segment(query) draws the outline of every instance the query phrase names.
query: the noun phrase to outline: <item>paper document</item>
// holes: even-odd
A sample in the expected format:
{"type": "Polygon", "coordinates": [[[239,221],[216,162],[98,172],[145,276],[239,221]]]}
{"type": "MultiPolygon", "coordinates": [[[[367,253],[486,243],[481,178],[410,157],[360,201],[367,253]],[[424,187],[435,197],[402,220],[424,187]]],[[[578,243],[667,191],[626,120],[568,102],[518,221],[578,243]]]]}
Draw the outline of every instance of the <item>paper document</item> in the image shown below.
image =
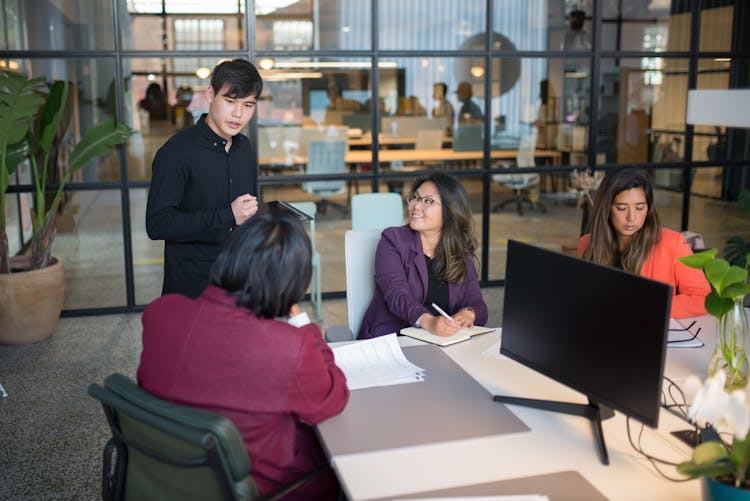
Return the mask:
{"type": "Polygon", "coordinates": [[[443,347],[467,340],[476,335],[492,332],[494,329],[481,326],[476,326],[469,328],[462,328],[458,330],[456,334],[447,337],[443,336],[438,336],[429,332],[428,330],[420,328],[412,327],[405,328],[400,331],[401,334],[407,336],[438,345],[443,347]]]}
{"type": "Polygon", "coordinates": [[[704,343],[697,337],[700,332],[700,327],[696,327],[694,321],[686,325],[676,319],[670,318],[667,346],[669,347],[690,348],[703,347],[704,343]]]}
{"type": "Polygon", "coordinates": [[[424,370],[410,362],[404,355],[398,342],[396,333],[365,340],[337,347],[333,349],[336,364],[341,368],[347,379],[347,385],[350,390],[379,386],[384,386],[422,381],[424,380],[424,370]]]}

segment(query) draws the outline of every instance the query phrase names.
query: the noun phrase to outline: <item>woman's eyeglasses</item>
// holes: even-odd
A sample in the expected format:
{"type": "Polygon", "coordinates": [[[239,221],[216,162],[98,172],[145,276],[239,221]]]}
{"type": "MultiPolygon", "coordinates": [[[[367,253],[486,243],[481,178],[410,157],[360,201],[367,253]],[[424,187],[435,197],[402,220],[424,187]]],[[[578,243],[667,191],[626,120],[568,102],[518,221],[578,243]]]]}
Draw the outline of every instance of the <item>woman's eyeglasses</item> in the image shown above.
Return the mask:
{"type": "Polygon", "coordinates": [[[415,205],[420,202],[424,208],[429,208],[440,205],[440,203],[434,199],[430,197],[421,197],[415,192],[411,192],[407,197],[407,203],[410,205],[415,205]]]}

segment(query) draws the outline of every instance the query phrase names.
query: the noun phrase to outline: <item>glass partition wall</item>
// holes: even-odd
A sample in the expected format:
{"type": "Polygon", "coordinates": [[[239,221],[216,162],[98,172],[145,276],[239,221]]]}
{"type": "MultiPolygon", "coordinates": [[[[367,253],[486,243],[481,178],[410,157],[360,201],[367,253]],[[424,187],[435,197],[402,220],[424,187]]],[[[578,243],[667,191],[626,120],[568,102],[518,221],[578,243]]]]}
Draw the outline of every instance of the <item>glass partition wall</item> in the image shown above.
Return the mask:
{"type": "MultiPolygon", "coordinates": [[[[316,246],[321,255],[324,297],[340,297],[345,289],[343,239],[350,226],[349,202],[355,194],[386,190],[405,194],[416,177],[437,169],[458,176],[470,195],[480,247],[479,268],[484,285],[503,285],[507,240],[518,239],[573,255],[583,227],[586,196],[574,172],[600,172],[633,164],[649,170],[657,187],[656,202],[665,226],[702,233],[706,247],[723,247],[728,236],[750,237],[749,216],[739,209],[735,199],[750,186],[748,130],[685,124],[686,100],[689,89],[747,88],[750,77],[750,45],[739,33],[750,17],[744,1],[619,2],[552,0],[414,0],[221,1],[173,0],[44,1],[1,0],[0,68],[72,82],[69,131],[76,134],[112,115],[135,130],[125,147],[85,168],[71,184],[60,212],[55,252],[66,263],[66,315],[138,310],[160,294],[163,242],[149,240],[144,229],[145,205],[154,153],[172,134],[195,123],[207,110],[206,92],[212,68],[224,58],[245,57],[257,64],[265,81],[256,116],[245,132],[256,147],[259,194],[264,200],[316,201],[316,246]],[[338,151],[344,159],[321,163],[316,161],[320,148],[338,151]]],[[[12,180],[7,204],[9,241],[13,252],[22,252],[30,234],[28,215],[33,181],[28,166],[22,166],[12,180]]]]}

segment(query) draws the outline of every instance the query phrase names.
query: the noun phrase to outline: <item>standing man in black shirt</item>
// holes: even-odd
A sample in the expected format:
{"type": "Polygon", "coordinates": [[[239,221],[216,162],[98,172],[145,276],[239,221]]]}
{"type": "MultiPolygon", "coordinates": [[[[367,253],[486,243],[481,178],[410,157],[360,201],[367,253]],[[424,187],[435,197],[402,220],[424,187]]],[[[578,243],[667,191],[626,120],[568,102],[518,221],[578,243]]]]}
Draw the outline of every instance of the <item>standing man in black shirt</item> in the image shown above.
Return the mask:
{"type": "Polygon", "coordinates": [[[244,58],[221,62],[214,70],[206,93],[209,109],[196,124],[174,135],[157,151],[152,166],[152,175],[146,213],[146,227],[149,237],[154,240],[165,240],[164,257],[164,278],[162,294],[179,293],[195,298],[200,294],[208,283],[209,270],[234,228],[253,216],[258,210],[256,179],[255,171],[252,167],[251,148],[248,138],[240,132],[254,115],[257,98],[262,94],[263,82],[255,66],[244,58]]]}

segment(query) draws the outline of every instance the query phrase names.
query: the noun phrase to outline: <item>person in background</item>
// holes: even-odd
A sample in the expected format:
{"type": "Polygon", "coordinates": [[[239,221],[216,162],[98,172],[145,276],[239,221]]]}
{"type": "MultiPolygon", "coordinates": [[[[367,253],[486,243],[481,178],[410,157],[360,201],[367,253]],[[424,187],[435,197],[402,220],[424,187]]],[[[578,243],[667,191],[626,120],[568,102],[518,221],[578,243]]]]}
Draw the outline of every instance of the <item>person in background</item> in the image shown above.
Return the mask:
{"type": "MultiPolygon", "coordinates": [[[[303,226],[294,215],[280,209],[254,216],[235,230],[225,249],[218,257],[211,271],[210,284],[196,300],[179,294],[165,295],[152,302],[143,313],[143,348],[136,378],[143,388],[161,398],[226,416],[235,424],[243,438],[252,466],[251,474],[261,494],[265,494],[327,462],[312,426],[340,413],[347,404],[349,395],[344,374],[335,364],[333,354],[316,326],[296,304],[304,298],[311,276],[311,245],[303,226]]],[[[337,499],[339,488],[334,474],[329,470],[283,499],[337,499]]]]}
{"type": "Polygon", "coordinates": [[[440,82],[433,85],[433,97],[435,100],[435,105],[432,111],[432,116],[436,118],[444,117],[445,123],[445,131],[446,137],[452,137],[453,133],[453,125],[455,113],[453,106],[447,99],[447,84],[440,82]]]}
{"type": "Polygon", "coordinates": [[[671,318],[682,318],[707,314],[703,303],[711,289],[702,271],[690,268],[675,259],[693,253],[680,233],[661,227],[654,202],[652,186],[647,172],[631,168],[626,168],[606,175],[598,190],[589,221],[589,233],[582,236],[578,243],[578,255],[586,260],[622,269],[629,272],[672,285],[674,294],[671,307],[671,318]]]}
{"type": "Polygon", "coordinates": [[[415,181],[407,198],[409,219],[408,226],[387,228],[383,231],[377,248],[375,260],[375,289],[373,298],[364,316],[358,339],[365,339],[392,333],[409,326],[421,327],[437,335],[446,336],[454,334],[459,328],[485,324],[488,318],[488,309],[483,299],[475,266],[476,242],[468,196],[462,185],[454,177],[441,173],[433,173],[415,181]],[[433,302],[451,316],[451,320],[446,319],[432,308],[433,302]]]}
{"type": "Polygon", "coordinates": [[[471,84],[465,80],[459,83],[456,91],[458,99],[461,103],[458,113],[458,124],[464,124],[481,123],[484,118],[482,111],[476,103],[472,101],[473,92],[471,84]]]}
{"type": "Polygon", "coordinates": [[[197,124],[181,131],[168,140],[157,152],[152,163],[152,176],[146,210],[146,231],[152,240],[164,240],[164,276],[162,294],[181,293],[194,298],[207,286],[210,267],[223,248],[233,229],[254,215],[258,210],[251,144],[248,138],[240,133],[255,113],[257,99],[262,93],[263,85],[261,77],[253,64],[243,59],[223,61],[214,69],[206,95],[209,106],[208,113],[201,116],[197,124]]]}

